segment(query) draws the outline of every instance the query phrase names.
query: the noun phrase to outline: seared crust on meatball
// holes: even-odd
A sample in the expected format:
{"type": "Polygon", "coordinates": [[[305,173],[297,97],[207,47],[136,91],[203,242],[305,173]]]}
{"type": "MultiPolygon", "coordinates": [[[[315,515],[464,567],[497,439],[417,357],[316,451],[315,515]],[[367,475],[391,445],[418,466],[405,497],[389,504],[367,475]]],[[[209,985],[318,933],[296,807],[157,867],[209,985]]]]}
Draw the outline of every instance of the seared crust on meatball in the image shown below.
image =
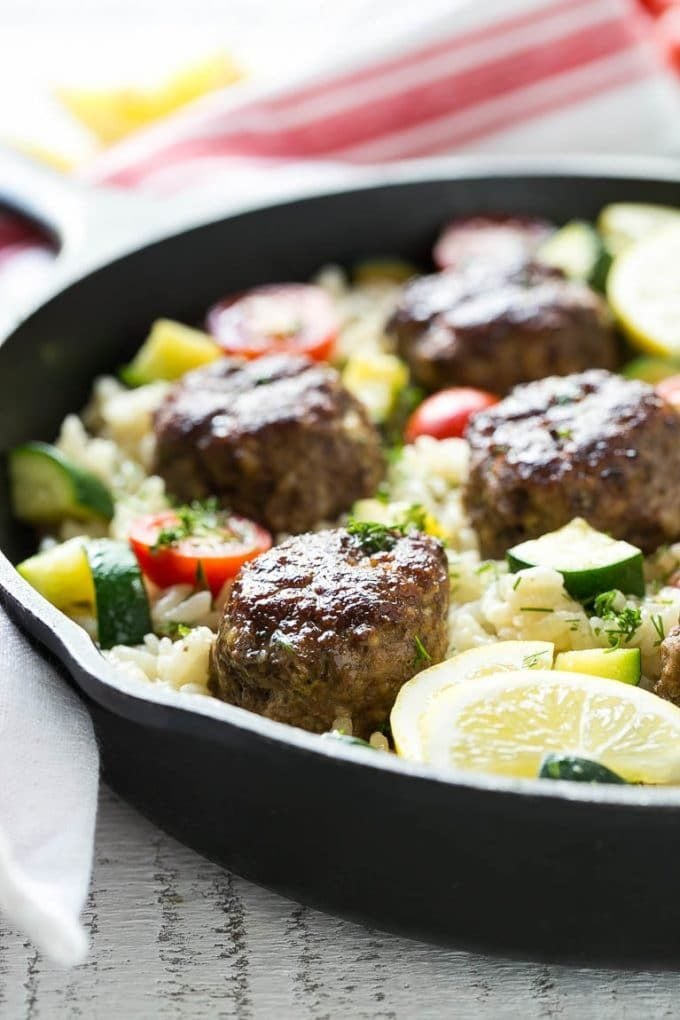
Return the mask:
{"type": "Polygon", "coordinates": [[[406,287],[390,325],[399,353],[408,362],[414,381],[430,390],[450,385],[467,385],[506,393],[518,383],[540,379],[551,374],[565,375],[592,367],[615,368],[618,362],[617,344],[605,301],[584,284],[556,276],[549,270],[529,265],[513,278],[493,278],[447,273],[415,281],[406,287]]]}
{"type": "Polygon", "coordinates": [[[350,715],[355,734],[366,736],[386,719],[400,686],[426,665],[440,661],[446,653],[449,588],[446,556],[439,541],[416,532],[405,536],[391,532],[384,551],[366,552],[361,539],[343,528],[292,537],[243,567],[234,584],[215,643],[212,660],[213,686],[222,699],[271,718],[319,733],[330,729],[336,717],[350,715]]]}
{"type": "Polygon", "coordinates": [[[680,536],[680,415],[646,383],[628,380],[604,371],[594,370],[577,375],[549,378],[516,388],[505,400],[472,418],[466,434],[471,448],[470,474],[465,493],[465,503],[485,556],[500,557],[515,543],[555,530],[580,515],[594,527],[649,551],[680,536]]]}
{"type": "Polygon", "coordinates": [[[660,675],[653,689],[657,695],[680,706],[680,625],[672,629],[662,642],[660,649],[661,655],[661,670],[660,675]]]}
{"type": "Polygon", "coordinates": [[[183,501],[215,496],[230,509],[262,523],[274,532],[301,532],[324,520],[332,520],[358,499],[374,492],[385,470],[378,434],[360,403],[345,389],[335,369],[298,356],[272,356],[249,362],[225,358],[189,374],[173,387],[154,418],[157,441],[155,470],[165,479],[170,494],[183,501]]]}

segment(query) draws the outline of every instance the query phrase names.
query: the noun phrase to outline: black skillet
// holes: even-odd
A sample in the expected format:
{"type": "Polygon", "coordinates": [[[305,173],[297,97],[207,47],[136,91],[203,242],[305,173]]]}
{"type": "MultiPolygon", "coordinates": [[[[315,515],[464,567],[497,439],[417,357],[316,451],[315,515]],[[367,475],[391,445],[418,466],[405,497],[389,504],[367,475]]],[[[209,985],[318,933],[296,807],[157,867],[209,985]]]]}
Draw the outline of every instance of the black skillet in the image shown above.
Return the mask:
{"type": "MultiPolygon", "coordinates": [[[[393,930],[451,943],[554,957],[674,960],[680,955],[680,789],[592,786],[555,782],[516,782],[431,770],[403,763],[392,756],[344,746],[203,698],[185,704],[144,700],[125,689],[85,635],[24,583],[10,565],[31,551],[33,537],[11,520],[3,477],[0,512],[0,588],[11,616],[64,665],[92,714],[102,752],[104,777],[118,792],[175,837],[241,875],[308,904],[393,930]]],[[[438,227],[449,217],[478,211],[523,212],[562,221],[575,217],[591,218],[610,200],[637,200],[680,205],[680,171],[676,164],[588,159],[554,163],[465,160],[363,175],[348,189],[233,213],[140,247],[145,207],[138,202],[128,220],[128,252],[96,268],[63,268],[60,289],[11,333],[0,347],[0,436],[3,451],[28,438],[52,438],[64,414],[84,404],[94,375],[110,371],[128,359],[157,315],[198,322],[208,305],[223,294],[266,281],[308,278],[321,264],[377,253],[395,253],[425,264],[438,227]]],[[[0,194],[66,238],[69,259],[84,225],[98,222],[93,200],[6,160],[0,163],[0,194]]],[[[81,253],[96,263],[95,249],[124,219],[125,199],[108,199],[94,236],[82,237],[81,253]]]]}

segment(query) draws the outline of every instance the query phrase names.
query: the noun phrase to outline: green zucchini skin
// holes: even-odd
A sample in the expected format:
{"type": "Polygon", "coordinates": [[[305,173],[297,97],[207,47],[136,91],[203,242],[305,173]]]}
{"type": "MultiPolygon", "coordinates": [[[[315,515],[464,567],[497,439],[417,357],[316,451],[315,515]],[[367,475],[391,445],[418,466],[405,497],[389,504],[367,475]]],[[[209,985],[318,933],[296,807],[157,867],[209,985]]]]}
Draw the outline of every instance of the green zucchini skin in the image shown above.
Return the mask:
{"type": "Polygon", "coordinates": [[[114,513],[114,502],[109,490],[94,474],[79,467],[52,445],[37,441],[22,444],[9,453],[9,470],[14,511],[18,518],[33,524],[53,523],[69,517],[85,521],[96,519],[110,520],[114,513]]]}
{"type": "Polygon", "coordinates": [[[591,760],[567,754],[550,753],[545,755],[539,768],[538,777],[544,779],[594,783],[622,784],[627,785],[626,781],[616,773],[604,766],[591,760]]]}
{"type": "Polygon", "coordinates": [[[137,561],[131,549],[124,543],[106,539],[90,541],[85,547],[94,585],[97,612],[99,643],[103,650],[118,644],[133,645],[141,643],[145,635],[153,631],[148,598],[137,561]]]}
{"type": "Polygon", "coordinates": [[[520,543],[507,551],[507,563],[512,573],[535,566],[550,567],[562,574],[565,589],[578,601],[586,601],[602,592],[616,589],[624,593],[642,597],[645,593],[643,553],[627,542],[615,542],[593,528],[580,518],[576,518],[568,524],[554,532],[520,543]],[[571,556],[571,550],[578,544],[581,548],[581,561],[577,555],[571,556]],[[570,554],[565,556],[565,547],[570,554]],[[606,555],[602,555],[603,545],[606,555]]]}

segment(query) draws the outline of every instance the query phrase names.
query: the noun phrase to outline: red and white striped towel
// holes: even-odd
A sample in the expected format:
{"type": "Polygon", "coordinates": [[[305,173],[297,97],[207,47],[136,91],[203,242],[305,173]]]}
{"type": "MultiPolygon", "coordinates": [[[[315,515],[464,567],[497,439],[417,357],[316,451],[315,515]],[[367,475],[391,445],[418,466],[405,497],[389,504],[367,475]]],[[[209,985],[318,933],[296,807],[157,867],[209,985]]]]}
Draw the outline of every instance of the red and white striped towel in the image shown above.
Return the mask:
{"type": "MultiPolygon", "coordinates": [[[[636,0],[460,0],[446,14],[435,0],[421,1],[416,11],[403,1],[392,5],[387,40],[380,17],[357,24],[356,45],[332,67],[302,72],[277,86],[247,82],[211,96],[118,144],[81,169],[80,176],[91,182],[124,187],[140,187],[167,194],[192,188],[233,193],[256,173],[299,160],[366,164],[463,151],[532,152],[669,152],[678,141],[680,107],[674,84],[650,43],[649,26],[636,0]]],[[[17,268],[9,256],[27,252],[35,237],[7,217],[0,219],[0,301],[3,289],[2,272],[17,268]]]]}

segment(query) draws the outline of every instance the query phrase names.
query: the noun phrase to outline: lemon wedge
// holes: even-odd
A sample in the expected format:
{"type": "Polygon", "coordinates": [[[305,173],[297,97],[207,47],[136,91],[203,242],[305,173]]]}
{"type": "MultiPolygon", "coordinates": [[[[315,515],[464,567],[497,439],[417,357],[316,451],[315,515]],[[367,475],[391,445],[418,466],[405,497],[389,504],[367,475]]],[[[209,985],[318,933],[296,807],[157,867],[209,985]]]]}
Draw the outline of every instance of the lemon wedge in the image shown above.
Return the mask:
{"type": "Polygon", "coordinates": [[[391,713],[390,722],[396,750],[400,756],[417,761],[424,761],[420,729],[421,719],[436,695],[455,684],[508,670],[550,668],[553,662],[554,646],[551,642],[539,641],[518,641],[508,640],[478,647],[461,653],[419,673],[401,688],[391,713]]]}
{"type": "Polygon", "coordinates": [[[607,296],[614,314],[631,342],[642,350],[656,355],[673,356],[680,354],[680,222],[652,234],[627,248],[614,261],[607,280],[607,296]]]}
{"type": "Polygon", "coordinates": [[[617,681],[574,673],[523,669],[517,671],[493,674],[473,683],[459,684],[444,690],[435,697],[421,719],[420,727],[424,759],[430,764],[510,777],[535,778],[546,752],[564,753],[598,762],[630,782],[661,784],[680,782],[680,709],[641,688],[621,684],[617,681]]]}
{"type": "Polygon", "coordinates": [[[680,222],[680,208],[654,204],[630,202],[619,202],[605,206],[597,219],[597,228],[609,253],[613,256],[620,254],[625,248],[675,221],[680,222]]]}

